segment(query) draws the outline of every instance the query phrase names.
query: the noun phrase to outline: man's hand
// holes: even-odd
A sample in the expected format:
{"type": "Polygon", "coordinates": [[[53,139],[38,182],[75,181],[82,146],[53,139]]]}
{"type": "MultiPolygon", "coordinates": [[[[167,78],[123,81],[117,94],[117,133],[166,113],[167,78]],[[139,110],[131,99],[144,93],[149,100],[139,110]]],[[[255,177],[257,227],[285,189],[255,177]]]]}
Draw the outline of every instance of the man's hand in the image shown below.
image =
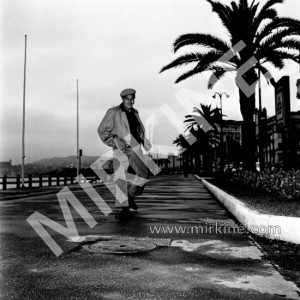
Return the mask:
{"type": "Polygon", "coordinates": [[[146,137],[144,140],[144,143],[143,144],[145,151],[149,151],[150,150],[152,146],[150,142],[146,137]]]}
{"type": "Polygon", "coordinates": [[[116,145],[119,150],[124,151],[128,146],[128,145],[125,140],[121,139],[116,137],[114,140],[116,145]]]}

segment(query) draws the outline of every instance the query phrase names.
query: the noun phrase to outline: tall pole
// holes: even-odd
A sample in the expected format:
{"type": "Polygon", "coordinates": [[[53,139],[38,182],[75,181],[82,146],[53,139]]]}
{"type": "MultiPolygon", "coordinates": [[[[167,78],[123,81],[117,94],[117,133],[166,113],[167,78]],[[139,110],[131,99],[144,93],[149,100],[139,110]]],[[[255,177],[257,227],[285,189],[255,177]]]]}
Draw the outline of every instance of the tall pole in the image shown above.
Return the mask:
{"type": "Polygon", "coordinates": [[[261,73],[259,68],[258,71],[258,76],[259,94],[259,102],[258,121],[258,138],[259,154],[260,170],[261,172],[264,168],[264,158],[263,147],[262,128],[262,106],[261,87],[261,73]]]}
{"type": "Polygon", "coordinates": [[[23,115],[22,134],[22,188],[24,188],[25,166],[25,104],[26,86],[26,68],[27,50],[27,35],[25,35],[25,46],[24,65],[24,73],[23,92],[23,115]]]}
{"type": "Polygon", "coordinates": [[[220,146],[221,150],[220,157],[220,172],[223,173],[224,165],[224,158],[223,149],[224,151],[223,142],[223,122],[222,101],[222,96],[225,95],[228,99],[229,97],[229,95],[225,92],[217,92],[211,97],[216,98],[216,96],[219,96],[220,102],[220,111],[221,115],[220,130],[220,146]]]}
{"type": "Polygon", "coordinates": [[[77,80],[77,180],[79,180],[79,176],[80,168],[80,162],[79,145],[79,103],[78,86],[78,78],[77,80]]]}
{"type": "MultiPolygon", "coordinates": [[[[259,67],[258,69],[258,78],[259,98],[259,102],[258,121],[258,143],[259,157],[260,171],[264,169],[264,157],[263,148],[262,129],[262,106],[261,87],[261,72],[259,67]]],[[[273,32],[269,30],[267,34],[271,34],[273,32]]],[[[256,41],[257,42],[257,41],[258,35],[255,35],[256,41]]],[[[260,49],[259,43],[257,43],[258,47],[259,51],[260,49]]],[[[260,64],[258,61],[258,66],[260,66],[260,64]]],[[[277,29],[277,34],[278,32],[278,27],[277,29]]]]}
{"type": "MultiPolygon", "coordinates": [[[[297,89],[297,93],[296,95],[297,99],[300,99],[300,79],[297,79],[296,84],[297,89]]],[[[299,51],[298,61],[299,65],[299,74],[300,72],[300,49],[299,51]]]]}
{"type": "Polygon", "coordinates": [[[223,118],[222,107],[222,95],[224,94],[219,94],[220,102],[221,118],[221,122],[220,126],[221,132],[220,138],[221,136],[221,160],[220,164],[221,168],[221,172],[223,172],[224,166],[224,156],[223,149],[224,151],[223,140],[223,120],[222,116],[223,118]]]}

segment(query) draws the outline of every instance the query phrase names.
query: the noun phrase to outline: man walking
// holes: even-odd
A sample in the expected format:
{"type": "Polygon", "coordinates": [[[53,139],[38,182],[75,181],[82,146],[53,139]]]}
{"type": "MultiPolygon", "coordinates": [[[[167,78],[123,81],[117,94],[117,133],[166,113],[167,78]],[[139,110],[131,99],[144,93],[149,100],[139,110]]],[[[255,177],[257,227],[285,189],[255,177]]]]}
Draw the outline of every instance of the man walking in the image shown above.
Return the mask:
{"type": "Polygon", "coordinates": [[[109,109],[98,127],[98,132],[101,139],[105,144],[113,148],[114,155],[113,157],[114,173],[116,185],[116,207],[123,207],[119,215],[121,219],[125,219],[130,216],[129,207],[137,211],[138,207],[134,200],[134,197],[141,194],[150,175],[150,172],[145,163],[141,147],[142,145],[147,152],[151,147],[149,140],[145,138],[145,129],[139,117],[138,112],[134,107],[136,91],[133,89],[125,89],[120,94],[122,101],[120,105],[109,109]],[[126,172],[129,166],[133,169],[136,175],[131,182],[127,184],[126,172]]]}

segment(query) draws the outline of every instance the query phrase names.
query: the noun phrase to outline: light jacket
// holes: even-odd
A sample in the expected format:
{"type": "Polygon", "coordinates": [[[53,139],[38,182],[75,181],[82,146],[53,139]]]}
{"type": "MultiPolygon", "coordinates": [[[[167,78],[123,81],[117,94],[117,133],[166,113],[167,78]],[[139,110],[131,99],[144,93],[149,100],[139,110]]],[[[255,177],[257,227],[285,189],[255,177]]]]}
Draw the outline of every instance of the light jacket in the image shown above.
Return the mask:
{"type": "MultiPolygon", "coordinates": [[[[101,122],[98,128],[98,133],[101,139],[106,145],[114,148],[114,149],[118,148],[118,140],[121,139],[125,140],[129,145],[131,141],[130,127],[126,115],[120,106],[113,107],[109,109],[104,117],[101,122]]],[[[140,135],[141,140],[145,141],[145,129],[139,117],[138,111],[136,109],[132,108],[140,124],[139,129],[141,130],[137,133],[140,135]]]]}

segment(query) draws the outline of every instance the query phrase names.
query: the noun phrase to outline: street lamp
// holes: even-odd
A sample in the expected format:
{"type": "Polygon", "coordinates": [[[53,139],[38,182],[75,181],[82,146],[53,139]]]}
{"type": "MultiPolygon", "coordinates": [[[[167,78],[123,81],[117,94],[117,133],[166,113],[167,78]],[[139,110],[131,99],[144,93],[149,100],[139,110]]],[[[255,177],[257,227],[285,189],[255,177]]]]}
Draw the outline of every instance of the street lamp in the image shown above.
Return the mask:
{"type": "Polygon", "coordinates": [[[79,141],[79,101],[78,84],[78,78],[76,82],[77,84],[77,95],[76,100],[77,108],[77,123],[77,152],[77,181],[80,182],[79,174],[80,172],[80,158],[79,141]]]}
{"type": "Polygon", "coordinates": [[[223,146],[223,128],[222,115],[223,117],[222,108],[222,96],[225,95],[227,99],[228,98],[231,97],[225,92],[217,92],[212,96],[215,100],[217,95],[218,97],[219,95],[220,103],[221,118],[220,127],[221,131],[220,138],[220,146],[221,150],[220,157],[220,168],[221,172],[223,172],[224,166],[223,146]]]}
{"type": "Polygon", "coordinates": [[[22,177],[22,188],[26,187],[25,186],[24,184],[25,180],[25,105],[26,87],[26,70],[27,52],[27,35],[25,35],[25,47],[24,66],[24,73],[23,92],[23,110],[22,129],[22,167],[21,171],[22,177]]]}
{"type": "Polygon", "coordinates": [[[264,162],[264,157],[263,140],[262,129],[263,131],[262,120],[262,105],[261,86],[261,72],[259,67],[258,72],[258,82],[259,100],[258,119],[258,138],[259,156],[259,160],[260,170],[261,172],[264,168],[265,163],[264,162]]]}
{"type": "MultiPolygon", "coordinates": [[[[258,85],[259,99],[258,118],[258,141],[259,159],[259,163],[260,171],[261,171],[265,168],[264,150],[263,143],[264,145],[262,131],[263,130],[262,121],[262,104],[261,85],[261,71],[260,67],[261,65],[258,58],[257,64],[258,66],[258,85]]],[[[257,49],[260,50],[260,45],[258,40],[256,40],[260,37],[256,33],[255,38],[255,42],[257,45],[257,49]]],[[[274,29],[267,31],[267,34],[272,34],[274,29]]],[[[278,33],[278,27],[277,29],[277,35],[278,33]]]]}

